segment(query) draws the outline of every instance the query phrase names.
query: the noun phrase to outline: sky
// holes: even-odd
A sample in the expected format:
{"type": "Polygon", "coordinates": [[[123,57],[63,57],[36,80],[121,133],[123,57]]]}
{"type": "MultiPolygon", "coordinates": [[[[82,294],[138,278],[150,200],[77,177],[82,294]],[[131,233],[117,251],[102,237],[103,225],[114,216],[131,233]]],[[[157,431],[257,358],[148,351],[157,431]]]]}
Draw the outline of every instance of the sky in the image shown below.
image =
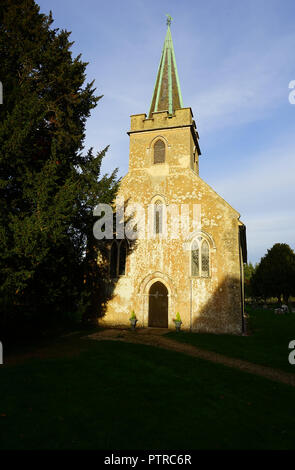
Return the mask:
{"type": "Polygon", "coordinates": [[[289,102],[289,84],[295,77],[295,0],[123,0],[37,0],[41,12],[46,13],[52,10],[54,26],[71,32],[73,57],[81,53],[87,63],[87,81],[94,80],[98,95],[103,95],[87,123],[85,147],[99,151],[110,144],[103,166],[104,172],[110,172],[117,167],[121,177],[128,172],[129,144],[128,132],[131,114],[148,113],[166,31],[166,13],[173,17],[171,29],[184,105],[192,108],[200,137],[200,176],[241,214],[241,220],[247,225],[248,260],[256,264],[274,243],[287,243],[295,250],[295,105],[289,102]]]}

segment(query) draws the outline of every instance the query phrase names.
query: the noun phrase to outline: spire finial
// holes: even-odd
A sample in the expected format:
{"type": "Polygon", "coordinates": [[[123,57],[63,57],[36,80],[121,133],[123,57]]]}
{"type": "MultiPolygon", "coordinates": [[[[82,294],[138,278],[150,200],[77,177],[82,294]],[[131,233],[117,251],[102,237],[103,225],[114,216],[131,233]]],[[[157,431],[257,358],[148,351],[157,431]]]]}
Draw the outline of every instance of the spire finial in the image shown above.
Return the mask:
{"type": "Polygon", "coordinates": [[[167,25],[167,26],[171,27],[170,26],[173,19],[170,15],[166,14],[167,18],[167,23],[166,21],[167,25]]]}

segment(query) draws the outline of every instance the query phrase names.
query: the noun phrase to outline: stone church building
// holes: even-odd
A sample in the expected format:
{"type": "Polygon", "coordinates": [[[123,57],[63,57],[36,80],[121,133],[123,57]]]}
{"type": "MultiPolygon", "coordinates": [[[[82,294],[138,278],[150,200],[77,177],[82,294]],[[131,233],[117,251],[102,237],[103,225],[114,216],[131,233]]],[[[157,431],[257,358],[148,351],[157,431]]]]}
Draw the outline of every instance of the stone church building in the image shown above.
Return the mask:
{"type": "Polygon", "coordinates": [[[168,26],[152,99],[149,114],[135,114],[131,116],[129,170],[120,183],[119,196],[128,204],[139,203],[145,212],[144,217],[151,222],[149,235],[131,242],[127,239],[114,239],[110,244],[109,280],[113,287],[103,315],[98,322],[106,326],[130,325],[129,319],[133,309],[136,315],[139,327],[149,327],[176,328],[173,321],[179,311],[182,323],[182,329],[194,331],[241,334],[243,330],[244,293],[243,288],[243,263],[247,261],[245,227],[240,220],[240,214],[208,185],[199,175],[199,160],[201,155],[198,133],[191,108],[183,106],[182,98],[170,28],[171,19],[167,19],[168,26]],[[171,233],[180,223],[172,209],[187,207],[191,231],[179,230],[178,236],[172,237],[171,233]],[[194,222],[193,207],[197,208],[197,223],[194,222]]]}

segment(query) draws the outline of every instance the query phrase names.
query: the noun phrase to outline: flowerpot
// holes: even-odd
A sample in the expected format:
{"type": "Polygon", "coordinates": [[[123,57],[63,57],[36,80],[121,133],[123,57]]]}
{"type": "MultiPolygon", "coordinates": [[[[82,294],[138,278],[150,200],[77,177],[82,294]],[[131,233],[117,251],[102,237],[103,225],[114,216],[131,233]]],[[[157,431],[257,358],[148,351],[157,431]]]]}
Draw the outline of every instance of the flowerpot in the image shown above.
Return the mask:
{"type": "Polygon", "coordinates": [[[175,321],[175,323],[176,331],[179,332],[180,331],[182,322],[180,321],[175,321]]]}
{"type": "Polygon", "coordinates": [[[133,330],[136,328],[137,319],[130,319],[131,327],[133,330]]]}

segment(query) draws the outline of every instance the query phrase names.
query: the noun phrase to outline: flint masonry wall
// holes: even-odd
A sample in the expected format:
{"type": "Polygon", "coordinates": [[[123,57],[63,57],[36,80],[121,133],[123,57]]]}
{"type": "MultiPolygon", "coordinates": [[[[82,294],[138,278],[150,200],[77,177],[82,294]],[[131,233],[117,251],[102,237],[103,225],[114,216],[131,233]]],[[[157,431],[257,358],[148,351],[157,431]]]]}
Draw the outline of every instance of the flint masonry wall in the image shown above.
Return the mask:
{"type": "Polygon", "coordinates": [[[168,238],[140,239],[134,243],[127,259],[125,275],[120,277],[115,284],[113,295],[108,303],[105,316],[99,322],[104,325],[129,325],[130,312],[134,309],[139,321],[139,326],[148,326],[148,317],[149,289],[156,280],[163,282],[168,290],[168,318],[169,328],[175,328],[173,321],[177,312],[180,313],[184,329],[222,333],[241,334],[241,286],[240,279],[239,214],[198,176],[198,153],[196,149],[196,133],[191,108],[176,110],[174,116],[169,117],[167,112],[154,113],[152,119],[147,119],[145,114],[131,116],[129,173],[122,179],[119,194],[129,204],[138,203],[144,206],[147,220],[148,207],[157,195],[164,199],[167,212],[168,238]],[[201,225],[193,235],[181,233],[178,239],[170,239],[173,221],[168,209],[174,204],[189,204],[191,222],[193,205],[199,203],[201,211],[201,225]],[[208,240],[210,247],[210,278],[199,278],[191,277],[190,245],[198,230],[208,240]],[[158,138],[162,138],[166,146],[166,158],[163,164],[153,164],[153,145],[158,138]]]}

